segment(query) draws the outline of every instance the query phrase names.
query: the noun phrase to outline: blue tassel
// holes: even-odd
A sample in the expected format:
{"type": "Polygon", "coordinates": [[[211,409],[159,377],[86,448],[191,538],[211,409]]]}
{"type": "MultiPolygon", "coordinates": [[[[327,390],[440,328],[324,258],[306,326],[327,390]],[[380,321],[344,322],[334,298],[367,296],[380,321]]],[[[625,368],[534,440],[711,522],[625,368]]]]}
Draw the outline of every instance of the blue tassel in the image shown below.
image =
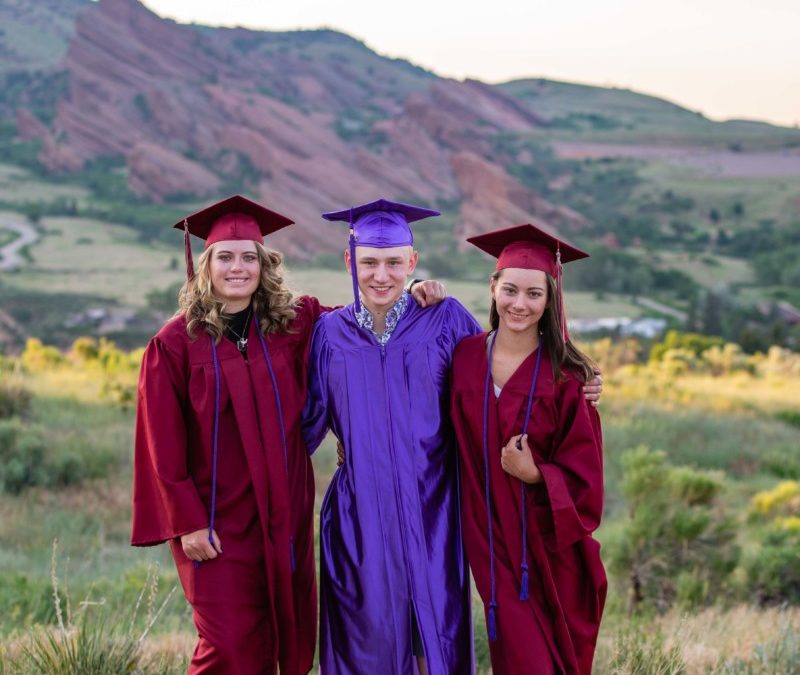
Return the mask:
{"type": "Polygon", "coordinates": [[[496,603],[491,602],[489,607],[487,628],[488,636],[489,640],[494,641],[497,639],[496,614],[495,611],[496,603]]]}
{"type": "Polygon", "coordinates": [[[524,601],[528,599],[528,573],[527,564],[523,564],[523,570],[521,580],[521,585],[520,590],[519,599],[524,601]]]}
{"type": "Polygon", "coordinates": [[[296,566],[295,559],[295,555],[294,551],[293,538],[290,538],[290,562],[292,575],[295,571],[296,566]]]}

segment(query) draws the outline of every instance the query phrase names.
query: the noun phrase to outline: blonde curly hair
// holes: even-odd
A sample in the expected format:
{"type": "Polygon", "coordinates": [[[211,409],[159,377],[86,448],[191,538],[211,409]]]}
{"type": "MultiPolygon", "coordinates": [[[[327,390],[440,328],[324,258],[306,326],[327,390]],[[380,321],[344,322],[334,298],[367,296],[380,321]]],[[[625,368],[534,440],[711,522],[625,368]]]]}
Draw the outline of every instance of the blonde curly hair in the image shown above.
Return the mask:
{"type": "MultiPolygon", "coordinates": [[[[296,300],[291,292],[284,284],[283,256],[276,251],[268,249],[259,242],[254,242],[259,260],[261,272],[260,282],[252,297],[255,314],[259,319],[259,327],[263,335],[274,332],[289,332],[290,324],[296,316],[296,300]]],[[[190,337],[194,338],[195,330],[200,329],[213,337],[217,343],[222,339],[224,332],[224,301],[215,295],[211,281],[210,262],[216,245],[212,245],[199,257],[195,276],[183,285],[179,293],[179,307],[178,314],[186,316],[187,330],[190,337]]]]}

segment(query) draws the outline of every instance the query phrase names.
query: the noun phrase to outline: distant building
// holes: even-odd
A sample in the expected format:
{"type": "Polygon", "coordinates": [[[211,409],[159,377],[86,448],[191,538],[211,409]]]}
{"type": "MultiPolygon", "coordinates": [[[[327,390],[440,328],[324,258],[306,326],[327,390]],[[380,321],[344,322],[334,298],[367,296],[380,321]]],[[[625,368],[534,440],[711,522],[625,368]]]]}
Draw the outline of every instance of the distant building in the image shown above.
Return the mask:
{"type": "Polygon", "coordinates": [[[650,339],[655,338],[662,334],[668,325],[666,319],[644,317],[636,319],[625,317],[606,317],[594,319],[573,319],[568,322],[569,330],[575,334],[606,333],[617,333],[623,336],[635,336],[650,339]]]}

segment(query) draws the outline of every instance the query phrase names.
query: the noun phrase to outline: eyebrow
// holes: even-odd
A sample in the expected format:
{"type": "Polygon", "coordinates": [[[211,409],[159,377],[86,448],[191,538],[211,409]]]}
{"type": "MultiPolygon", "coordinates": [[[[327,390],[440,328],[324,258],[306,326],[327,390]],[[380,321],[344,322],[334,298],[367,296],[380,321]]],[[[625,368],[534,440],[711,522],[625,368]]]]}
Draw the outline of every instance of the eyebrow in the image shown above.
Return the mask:
{"type": "MultiPolygon", "coordinates": [[[[216,255],[223,254],[229,254],[233,255],[235,253],[232,251],[224,249],[221,249],[216,251],[216,255]]],[[[250,254],[254,255],[258,255],[256,251],[245,251],[241,253],[244,255],[250,254]]]]}
{"type": "MultiPolygon", "coordinates": [[[[360,262],[377,262],[377,258],[370,256],[366,256],[357,260],[360,262]]],[[[397,256],[395,257],[386,258],[384,262],[403,262],[403,256],[397,256]]]]}
{"type": "MultiPolygon", "coordinates": [[[[506,282],[501,282],[502,285],[510,287],[514,289],[518,289],[518,286],[510,282],[504,281],[506,282]]],[[[545,291],[544,287],[534,286],[532,286],[525,289],[529,291],[534,290],[545,291]]]]}

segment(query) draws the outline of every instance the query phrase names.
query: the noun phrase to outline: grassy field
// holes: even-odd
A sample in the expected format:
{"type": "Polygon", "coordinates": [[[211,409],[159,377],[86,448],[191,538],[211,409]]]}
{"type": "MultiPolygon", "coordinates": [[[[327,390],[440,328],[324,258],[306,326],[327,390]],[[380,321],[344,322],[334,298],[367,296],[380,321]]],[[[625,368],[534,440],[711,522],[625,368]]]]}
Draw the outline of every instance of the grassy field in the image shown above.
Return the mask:
{"type": "Polygon", "coordinates": [[[0,163],[0,202],[7,203],[14,203],[51,202],[60,198],[76,199],[80,203],[88,197],[89,193],[87,189],[71,184],[49,181],[38,178],[25,169],[17,166],[0,163]]]}
{"type": "Polygon", "coordinates": [[[180,280],[184,272],[181,252],[160,243],[143,244],[129,228],[81,218],[57,217],[44,217],[40,223],[44,236],[31,250],[32,263],[18,270],[8,281],[12,285],[29,290],[69,292],[79,294],[93,294],[132,307],[144,307],[146,292],[162,289],[180,280]]]}
{"type": "Polygon", "coordinates": [[[637,196],[641,197],[641,190],[653,191],[655,185],[659,191],[671,190],[677,195],[693,199],[695,203],[692,213],[705,218],[713,207],[718,210],[722,217],[721,224],[728,229],[734,230],[745,225],[751,227],[763,219],[771,219],[778,223],[790,222],[800,214],[800,176],[791,176],[760,178],[751,176],[738,178],[713,176],[682,166],[659,161],[651,161],[640,167],[639,174],[645,181],[637,196]],[[742,215],[737,217],[732,214],[737,203],[744,207],[742,215]]]}
{"type": "MultiPolygon", "coordinates": [[[[141,308],[145,306],[147,292],[167,288],[183,280],[183,260],[180,250],[159,242],[143,244],[133,230],[120,225],[113,225],[90,219],[63,217],[44,217],[39,225],[43,237],[29,252],[33,261],[6,277],[8,287],[37,292],[62,292],[93,295],[123,306],[141,308]]],[[[313,269],[300,262],[288,262],[287,281],[295,293],[315,295],[328,305],[345,304],[352,301],[350,280],[344,270],[313,269]]],[[[569,292],[566,298],[571,318],[593,318],[611,316],[639,316],[643,311],[625,298],[610,293],[600,301],[590,292],[569,292]]],[[[457,298],[483,322],[488,316],[488,283],[483,283],[443,279],[450,294],[457,298]]],[[[0,214],[0,228],[4,220],[22,216],[7,212],[0,214]]],[[[421,267],[425,264],[423,252],[421,267]]],[[[487,264],[486,275],[491,271],[487,264]]]]}

